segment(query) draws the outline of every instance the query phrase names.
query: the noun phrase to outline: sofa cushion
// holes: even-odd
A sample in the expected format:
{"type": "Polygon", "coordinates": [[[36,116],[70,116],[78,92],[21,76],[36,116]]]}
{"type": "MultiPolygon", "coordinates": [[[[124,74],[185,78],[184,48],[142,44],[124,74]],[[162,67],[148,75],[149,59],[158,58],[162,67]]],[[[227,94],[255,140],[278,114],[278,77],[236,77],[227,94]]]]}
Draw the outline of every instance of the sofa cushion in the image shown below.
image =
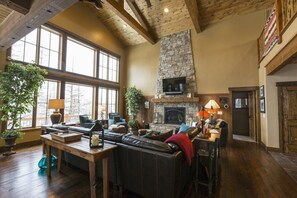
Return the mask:
{"type": "Polygon", "coordinates": [[[172,153],[172,150],[168,144],[160,141],[152,140],[138,136],[136,136],[131,134],[127,134],[122,137],[122,143],[142,148],[150,149],[156,151],[168,153],[172,153]]]}
{"type": "Polygon", "coordinates": [[[147,136],[148,139],[161,141],[163,142],[173,134],[173,130],[170,130],[170,131],[163,133],[156,134],[156,136],[153,132],[150,136],[147,136]]]}
{"type": "MultiPolygon", "coordinates": [[[[116,133],[108,130],[104,130],[104,139],[107,140],[115,142],[122,142],[122,139],[123,135],[126,135],[122,133],[116,133]]],[[[99,137],[102,138],[102,132],[99,132],[99,137]]]]}
{"type": "Polygon", "coordinates": [[[187,132],[189,138],[191,139],[198,135],[199,131],[198,133],[198,128],[196,127],[190,127],[187,132]]]}
{"type": "Polygon", "coordinates": [[[111,130],[116,133],[126,133],[127,131],[126,132],[126,127],[122,125],[120,125],[116,127],[112,127],[111,130]]]}
{"type": "Polygon", "coordinates": [[[190,127],[183,123],[180,125],[180,127],[178,133],[183,132],[187,132],[187,131],[190,127]]]}
{"type": "Polygon", "coordinates": [[[71,126],[71,128],[70,126],[68,130],[71,131],[81,132],[85,134],[83,135],[85,135],[89,136],[90,130],[91,132],[90,128],[81,127],[71,126]]]}
{"type": "Polygon", "coordinates": [[[113,120],[114,118],[114,123],[121,122],[122,121],[120,117],[118,116],[114,116],[113,120]]]}

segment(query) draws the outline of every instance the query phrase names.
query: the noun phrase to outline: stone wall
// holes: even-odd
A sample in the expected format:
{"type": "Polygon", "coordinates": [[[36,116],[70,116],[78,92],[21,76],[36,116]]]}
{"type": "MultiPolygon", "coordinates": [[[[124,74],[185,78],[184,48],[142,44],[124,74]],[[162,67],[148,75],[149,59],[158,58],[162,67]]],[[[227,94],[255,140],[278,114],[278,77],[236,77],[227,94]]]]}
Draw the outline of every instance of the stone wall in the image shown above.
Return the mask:
{"type": "MultiPolygon", "coordinates": [[[[157,78],[157,85],[156,96],[165,97],[187,97],[187,92],[192,94],[197,93],[196,76],[193,58],[192,51],[190,30],[185,31],[177,33],[161,38],[160,63],[157,78]],[[175,78],[177,77],[186,77],[186,92],[182,95],[174,95],[166,96],[163,94],[162,79],[167,78],[175,78]]],[[[186,107],[186,123],[191,124],[197,113],[198,109],[198,103],[154,103],[154,115],[158,114],[158,121],[152,125],[154,130],[160,130],[164,129],[164,107],[186,107]]]]}
{"type": "Polygon", "coordinates": [[[183,32],[177,33],[161,38],[160,62],[157,78],[157,90],[156,94],[161,95],[163,92],[162,83],[162,79],[169,78],[182,77],[186,77],[186,92],[191,93],[197,92],[196,77],[192,51],[190,30],[188,30],[183,32]]]}

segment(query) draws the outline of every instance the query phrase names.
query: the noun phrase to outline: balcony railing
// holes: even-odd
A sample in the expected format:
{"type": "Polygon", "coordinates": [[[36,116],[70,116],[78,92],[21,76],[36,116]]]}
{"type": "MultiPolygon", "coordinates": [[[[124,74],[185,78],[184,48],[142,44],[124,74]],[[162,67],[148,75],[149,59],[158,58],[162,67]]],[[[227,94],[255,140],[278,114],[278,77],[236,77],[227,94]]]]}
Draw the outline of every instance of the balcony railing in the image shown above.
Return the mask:
{"type": "Polygon", "coordinates": [[[282,36],[286,30],[295,19],[297,15],[297,3],[296,1],[284,0],[277,0],[276,3],[272,9],[270,14],[267,19],[265,26],[258,39],[258,52],[259,58],[258,56],[259,64],[262,60],[269,52],[274,46],[276,42],[281,43],[282,39],[282,36]]]}

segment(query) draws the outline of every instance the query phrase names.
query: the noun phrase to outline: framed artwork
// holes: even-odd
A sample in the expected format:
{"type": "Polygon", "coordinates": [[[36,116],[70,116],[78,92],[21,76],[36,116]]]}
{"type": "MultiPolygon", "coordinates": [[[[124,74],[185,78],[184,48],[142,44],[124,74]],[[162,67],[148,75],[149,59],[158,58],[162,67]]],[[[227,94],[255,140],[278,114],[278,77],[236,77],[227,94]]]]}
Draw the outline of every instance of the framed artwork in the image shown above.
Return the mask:
{"type": "Polygon", "coordinates": [[[261,98],[260,101],[260,111],[261,113],[265,113],[265,98],[261,98]]]}
{"type": "Polygon", "coordinates": [[[263,85],[261,86],[260,87],[260,98],[264,98],[264,85],[263,85]]]}

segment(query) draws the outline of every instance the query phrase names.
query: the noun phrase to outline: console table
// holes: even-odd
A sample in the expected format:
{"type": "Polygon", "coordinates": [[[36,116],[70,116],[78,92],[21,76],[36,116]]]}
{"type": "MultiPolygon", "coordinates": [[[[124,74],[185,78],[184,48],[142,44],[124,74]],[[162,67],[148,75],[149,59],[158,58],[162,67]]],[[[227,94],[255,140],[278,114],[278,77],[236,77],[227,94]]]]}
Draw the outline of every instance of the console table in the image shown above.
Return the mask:
{"type": "Polygon", "coordinates": [[[108,198],[109,196],[109,155],[116,146],[111,144],[105,143],[103,148],[90,149],[89,144],[89,139],[83,138],[79,141],[67,143],[60,142],[52,139],[50,134],[46,135],[42,135],[40,136],[43,143],[46,147],[47,155],[47,173],[48,177],[51,177],[51,147],[54,147],[58,149],[58,165],[57,170],[60,171],[61,165],[61,160],[62,152],[65,151],[89,161],[89,172],[91,191],[91,198],[97,198],[96,189],[97,185],[96,178],[96,161],[102,158],[103,168],[103,197],[108,198]]]}

